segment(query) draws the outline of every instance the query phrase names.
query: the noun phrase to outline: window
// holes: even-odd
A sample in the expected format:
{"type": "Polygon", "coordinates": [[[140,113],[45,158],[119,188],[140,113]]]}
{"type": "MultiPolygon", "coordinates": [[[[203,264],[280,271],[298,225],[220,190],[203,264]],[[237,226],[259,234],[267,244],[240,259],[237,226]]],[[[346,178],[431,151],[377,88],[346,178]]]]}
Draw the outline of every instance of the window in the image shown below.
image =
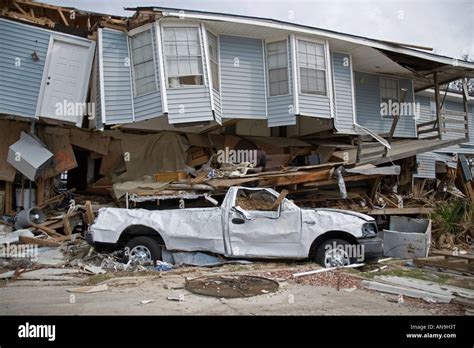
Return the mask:
{"type": "Polygon", "coordinates": [[[318,94],[326,95],[326,73],[325,50],[324,44],[321,44],[302,40],[298,40],[298,60],[300,83],[300,89],[301,93],[318,94]]]}
{"type": "Polygon", "coordinates": [[[135,35],[130,38],[131,44],[131,51],[133,66],[133,75],[134,79],[135,93],[137,96],[152,92],[157,90],[153,48],[152,39],[152,33],[150,29],[135,35]]]}
{"type": "Polygon", "coordinates": [[[285,40],[283,41],[275,42],[267,44],[267,60],[268,68],[269,84],[270,96],[284,95],[289,93],[288,78],[288,66],[287,45],[287,41],[285,40]]]}
{"type": "Polygon", "coordinates": [[[399,100],[399,91],[398,80],[394,79],[384,78],[380,78],[380,88],[381,102],[384,102],[388,103],[390,99],[393,102],[398,102],[399,100]]]}
{"type": "Polygon", "coordinates": [[[218,59],[218,50],[217,37],[211,33],[207,32],[208,39],[209,55],[211,72],[212,84],[214,89],[218,91],[220,90],[219,78],[218,59]]]}
{"type": "Polygon", "coordinates": [[[203,85],[202,60],[198,28],[183,28],[164,28],[164,48],[166,63],[168,86],[172,88],[182,87],[192,85],[203,85]]]}

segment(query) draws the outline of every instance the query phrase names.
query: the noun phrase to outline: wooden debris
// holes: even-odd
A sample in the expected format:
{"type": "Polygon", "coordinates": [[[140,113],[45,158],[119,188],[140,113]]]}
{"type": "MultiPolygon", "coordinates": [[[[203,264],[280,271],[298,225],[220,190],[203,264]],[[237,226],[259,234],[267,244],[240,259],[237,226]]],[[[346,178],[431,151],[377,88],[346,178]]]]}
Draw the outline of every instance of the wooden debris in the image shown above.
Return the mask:
{"type": "Polygon", "coordinates": [[[28,244],[33,244],[41,246],[50,246],[55,247],[60,246],[60,243],[54,240],[42,239],[32,237],[20,236],[19,237],[20,242],[22,242],[28,244]]]}

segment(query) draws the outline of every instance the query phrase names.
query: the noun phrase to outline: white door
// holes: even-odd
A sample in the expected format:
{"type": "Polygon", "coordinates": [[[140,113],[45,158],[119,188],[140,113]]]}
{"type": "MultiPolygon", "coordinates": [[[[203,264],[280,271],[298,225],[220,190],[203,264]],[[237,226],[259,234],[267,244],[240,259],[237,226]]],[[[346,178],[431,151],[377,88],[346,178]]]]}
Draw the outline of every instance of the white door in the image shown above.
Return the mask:
{"type": "Polygon", "coordinates": [[[86,90],[89,79],[92,43],[76,43],[53,38],[50,45],[42,83],[42,94],[40,98],[39,116],[77,123],[82,121],[82,105],[85,101],[86,90]]]}

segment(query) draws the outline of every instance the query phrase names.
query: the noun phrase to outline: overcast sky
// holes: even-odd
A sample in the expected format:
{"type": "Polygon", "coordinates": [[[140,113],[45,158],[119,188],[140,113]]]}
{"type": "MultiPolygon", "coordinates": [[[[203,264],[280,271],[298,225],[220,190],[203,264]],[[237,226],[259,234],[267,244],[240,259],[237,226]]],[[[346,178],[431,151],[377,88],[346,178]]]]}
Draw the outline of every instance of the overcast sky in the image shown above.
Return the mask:
{"type": "Polygon", "coordinates": [[[123,7],[150,6],[158,6],[238,14],[277,19],[379,39],[415,44],[432,47],[435,53],[457,58],[468,52],[472,61],[474,57],[474,0],[313,0],[71,0],[67,1],[57,0],[42,0],[47,3],[73,7],[80,9],[119,15],[133,15],[132,11],[124,11],[123,7]]]}

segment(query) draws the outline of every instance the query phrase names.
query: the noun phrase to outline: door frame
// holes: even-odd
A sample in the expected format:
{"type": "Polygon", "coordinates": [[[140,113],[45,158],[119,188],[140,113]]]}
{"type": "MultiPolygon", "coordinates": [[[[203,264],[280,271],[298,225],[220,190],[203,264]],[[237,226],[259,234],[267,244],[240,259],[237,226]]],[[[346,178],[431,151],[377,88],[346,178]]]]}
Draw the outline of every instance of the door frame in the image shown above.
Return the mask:
{"type": "MultiPolygon", "coordinates": [[[[88,54],[83,77],[81,81],[82,85],[81,89],[80,100],[85,102],[86,95],[89,85],[86,81],[90,82],[90,78],[93,60],[95,48],[95,43],[96,42],[80,38],[74,38],[52,35],[50,35],[47,53],[45,61],[38,99],[37,103],[36,114],[37,119],[41,116],[40,113],[43,105],[43,101],[49,68],[51,64],[54,41],[59,41],[88,48],[88,54]]],[[[76,123],[77,127],[82,124],[82,119],[79,119],[76,123]]]]}

